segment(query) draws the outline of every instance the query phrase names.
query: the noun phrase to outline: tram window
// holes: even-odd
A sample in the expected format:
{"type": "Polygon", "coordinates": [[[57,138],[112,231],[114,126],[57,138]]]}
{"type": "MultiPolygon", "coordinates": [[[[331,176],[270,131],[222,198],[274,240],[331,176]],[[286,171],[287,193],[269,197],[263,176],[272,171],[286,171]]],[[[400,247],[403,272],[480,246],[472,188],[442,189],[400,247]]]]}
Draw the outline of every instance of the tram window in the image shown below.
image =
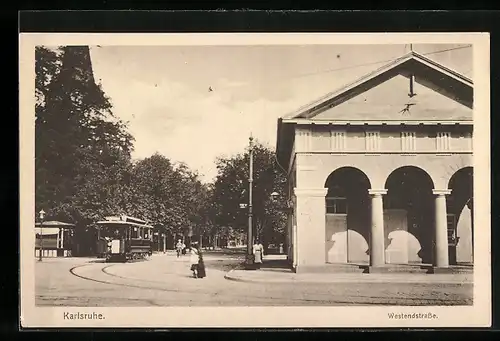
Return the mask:
{"type": "Polygon", "coordinates": [[[346,198],[326,198],[326,213],[331,214],[347,214],[347,203],[346,198]]]}
{"type": "Polygon", "coordinates": [[[140,237],[140,232],[138,228],[136,227],[134,227],[132,231],[132,238],[135,239],[139,239],[140,237]]]}

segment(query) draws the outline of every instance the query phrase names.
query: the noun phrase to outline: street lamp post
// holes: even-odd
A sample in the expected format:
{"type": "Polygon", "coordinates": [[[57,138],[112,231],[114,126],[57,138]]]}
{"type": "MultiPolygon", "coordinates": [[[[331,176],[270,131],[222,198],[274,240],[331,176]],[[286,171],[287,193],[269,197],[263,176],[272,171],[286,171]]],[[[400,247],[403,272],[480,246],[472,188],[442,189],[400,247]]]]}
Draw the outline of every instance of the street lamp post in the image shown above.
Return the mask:
{"type": "Polygon", "coordinates": [[[251,135],[249,138],[249,181],[248,179],[249,185],[249,193],[248,216],[248,233],[247,244],[246,269],[253,269],[254,262],[253,247],[253,230],[252,217],[253,213],[252,202],[253,180],[253,138],[251,135]]]}
{"type": "Polygon", "coordinates": [[[43,222],[45,214],[45,212],[43,209],[39,212],[40,224],[40,242],[39,257],[39,261],[42,261],[43,256],[43,222]]]}

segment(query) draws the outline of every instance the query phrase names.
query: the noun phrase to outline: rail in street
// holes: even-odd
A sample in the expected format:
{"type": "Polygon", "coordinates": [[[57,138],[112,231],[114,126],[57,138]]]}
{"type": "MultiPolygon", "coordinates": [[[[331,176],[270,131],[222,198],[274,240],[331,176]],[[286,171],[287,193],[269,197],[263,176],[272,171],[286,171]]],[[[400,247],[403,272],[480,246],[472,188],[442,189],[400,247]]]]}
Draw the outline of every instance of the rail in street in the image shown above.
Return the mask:
{"type": "MultiPolygon", "coordinates": [[[[243,260],[244,255],[207,252],[204,257],[207,270],[207,277],[202,279],[192,278],[189,268],[189,256],[178,258],[172,253],[154,255],[149,261],[126,263],[107,263],[97,259],[77,259],[55,260],[36,264],[36,304],[42,306],[99,306],[103,307],[132,306],[311,306],[374,305],[472,305],[472,283],[364,283],[360,281],[329,283],[301,283],[297,282],[271,283],[258,283],[230,281],[224,277],[243,260]]],[[[256,277],[260,271],[255,271],[256,277]]]]}

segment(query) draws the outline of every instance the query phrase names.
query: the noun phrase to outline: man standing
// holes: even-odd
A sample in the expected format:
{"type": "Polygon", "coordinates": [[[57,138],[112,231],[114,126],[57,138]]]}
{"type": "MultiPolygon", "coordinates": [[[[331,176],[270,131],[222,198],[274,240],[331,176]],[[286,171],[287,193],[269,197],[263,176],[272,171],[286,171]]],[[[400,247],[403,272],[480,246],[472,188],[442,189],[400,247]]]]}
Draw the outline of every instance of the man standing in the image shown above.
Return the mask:
{"type": "Polygon", "coordinates": [[[185,244],[181,241],[183,240],[179,239],[176,245],[177,257],[178,259],[182,254],[182,252],[185,247],[185,244]]]}

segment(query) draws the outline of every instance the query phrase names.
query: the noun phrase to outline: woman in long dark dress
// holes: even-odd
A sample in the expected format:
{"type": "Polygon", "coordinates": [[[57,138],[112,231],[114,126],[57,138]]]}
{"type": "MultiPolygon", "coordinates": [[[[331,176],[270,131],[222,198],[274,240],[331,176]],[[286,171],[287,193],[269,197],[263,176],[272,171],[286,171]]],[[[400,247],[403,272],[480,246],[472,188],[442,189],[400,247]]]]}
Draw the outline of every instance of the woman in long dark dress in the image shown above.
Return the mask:
{"type": "Polygon", "coordinates": [[[198,259],[197,274],[197,278],[202,278],[206,277],[205,264],[204,266],[203,255],[201,249],[202,248],[198,248],[198,259]]]}

